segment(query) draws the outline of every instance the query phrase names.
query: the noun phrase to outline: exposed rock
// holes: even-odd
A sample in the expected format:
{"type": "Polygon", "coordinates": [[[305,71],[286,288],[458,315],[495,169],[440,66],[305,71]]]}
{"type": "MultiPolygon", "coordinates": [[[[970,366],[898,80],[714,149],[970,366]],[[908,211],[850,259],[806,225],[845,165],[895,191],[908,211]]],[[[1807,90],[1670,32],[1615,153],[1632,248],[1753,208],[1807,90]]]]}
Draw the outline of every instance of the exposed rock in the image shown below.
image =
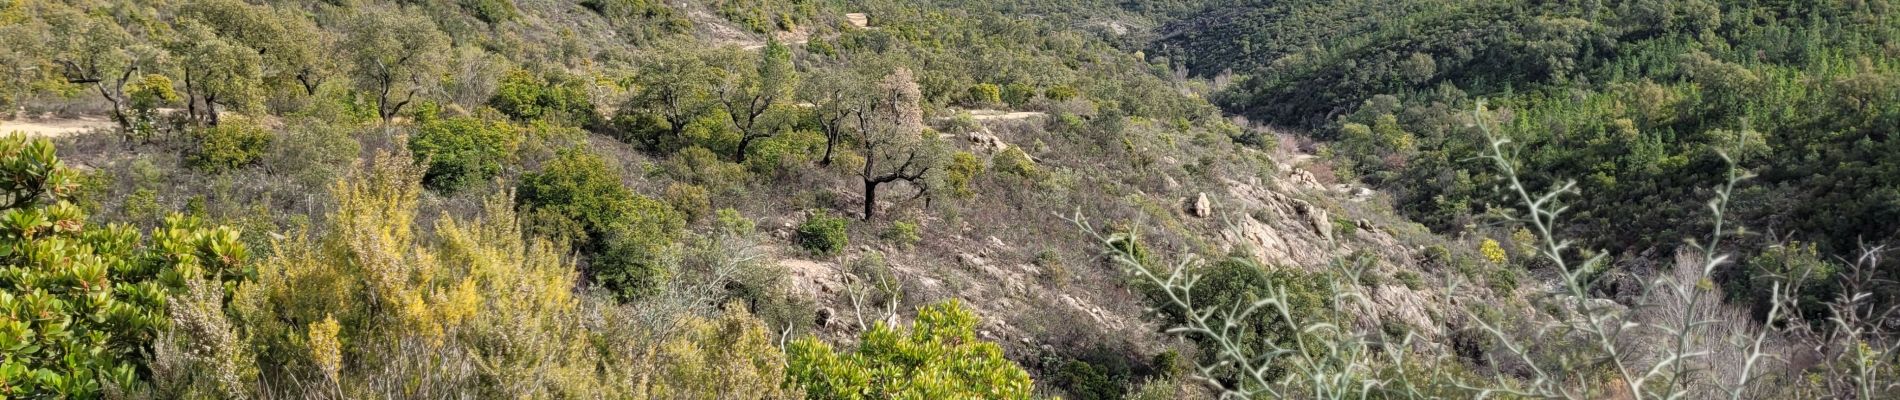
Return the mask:
{"type": "Polygon", "coordinates": [[[1570,320],[1574,324],[1584,324],[1588,322],[1585,313],[1598,313],[1606,315],[1620,315],[1626,313],[1630,308],[1611,299],[1598,298],[1584,299],[1580,308],[1577,297],[1569,295],[1560,295],[1549,299],[1556,307],[1564,313],[1563,317],[1570,320]]]}
{"type": "Polygon", "coordinates": [[[815,298],[821,298],[826,295],[841,291],[848,276],[844,274],[833,264],[807,260],[793,259],[781,259],[778,263],[780,267],[784,268],[792,280],[793,286],[799,292],[807,294],[815,298]]]}
{"type": "Polygon", "coordinates": [[[1326,210],[1312,205],[1306,202],[1296,200],[1293,204],[1296,211],[1301,215],[1306,217],[1307,221],[1310,226],[1318,236],[1327,241],[1334,241],[1333,228],[1330,218],[1326,210]]]}
{"type": "Polygon", "coordinates": [[[1416,333],[1429,338],[1443,336],[1442,326],[1434,321],[1429,310],[1433,308],[1433,301],[1423,292],[1415,291],[1399,285],[1388,285],[1377,288],[1370,288],[1372,301],[1377,310],[1378,317],[1383,321],[1398,321],[1410,327],[1416,333]]]}
{"type": "Polygon", "coordinates": [[[958,261],[965,266],[972,267],[979,267],[987,265],[989,263],[983,257],[969,253],[960,253],[956,256],[958,261]]]}
{"type": "Polygon", "coordinates": [[[1129,325],[1128,322],[1101,307],[1090,304],[1072,295],[1065,294],[1060,297],[1061,302],[1071,308],[1079,311],[1086,315],[1099,326],[1107,328],[1111,330],[1120,330],[1129,325]]]}
{"type": "Polygon", "coordinates": [[[1377,192],[1367,187],[1355,187],[1350,192],[1353,201],[1365,201],[1375,196],[1377,192]]]}
{"type": "Polygon", "coordinates": [[[1189,215],[1199,218],[1205,218],[1210,217],[1213,213],[1212,208],[1213,206],[1206,193],[1200,193],[1196,199],[1188,204],[1187,211],[1189,215]]]}
{"type": "Polygon", "coordinates": [[[820,327],[827,327],[836,315],[836,311],[829,307],[820,307],[815,313],[814,325],[820,327]]]}
{"type": "Polygon", "coordinates": [[[1010,145],[999,137],[991,133],[986,129],[974,130],[966,134],[966,139],[972,143],[973,149],[981,153],[992,154],[996,154],[1008,149],[1010,145]]]}
{"type": "Polygon", "coordinates": [[[1362,218],[1356,221],[1356,226],[1361,230],[1365,230],[1367,231],[1374,230],[1374,226],[1370,220],[1362,218]]]}
{"type": "Polygon", "coordinates": [[[1288,173],[1286,179],[1274,181],[1280,184],[1280,190],[1296,190],[1321,189],[1325,187],[1310,171],[1296,167],[1291,169],[1288,173]]]}
{"type": "Polygon", "coordinates": [[[860,28],[868,28],[869,24],[868,15],[864,13],[848,13],[844,15],[845,19],[853,26],[860,28]]]}
{"type": "Polygon", "coordinates": [[[1249,217],[1240,219],[1238,223],[1221,233],[1221,239],[1232,247],[1240,247],[1251,251],[1251,255],[1256,259],[1265,263],[1279,265],[1293,265],[1298,263],[1293,257],[1292,246],[1274,228],[1266,223],[1249,217]]]}

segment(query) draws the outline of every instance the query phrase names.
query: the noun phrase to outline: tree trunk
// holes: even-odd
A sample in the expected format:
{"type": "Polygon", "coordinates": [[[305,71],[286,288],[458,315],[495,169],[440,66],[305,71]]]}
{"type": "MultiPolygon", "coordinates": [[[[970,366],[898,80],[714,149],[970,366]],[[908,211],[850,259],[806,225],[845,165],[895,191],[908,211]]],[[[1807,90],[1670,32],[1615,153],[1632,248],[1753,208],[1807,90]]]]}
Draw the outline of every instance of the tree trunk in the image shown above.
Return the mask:
{"type": "Polygon", "coordinates": [[[217,126],[221,120],[217,109],[214,95],[207,95],[205,99],[207,114],[206,119],[211,126],[217,126]]]}
{"type": "Polygon", "coordinates": [[[824,153],[819,164],[822,166],[830,166],[832,162],[835,145],[841,135],[836,129],[827,129],[826,136],[826,140],[824,153]]]}
{"type": "Polygon", "coordinates": [[[124,101],[122,96],[116,95],[102,82],[94,83],[100,93],[112,106],[112,115],[114,122],[118,124],[122,133],[128,134],[132,129],[131,121],[126,116],[124,112],[124,101]]]}
{"type": "Polygon", "coordinates": [[[378,98],[379,116],[385,125],[389,123],[393,113],[389,109],[389,93],[391,89],[391,85],[387,83],[387,78],[379,93],[378,98]]]}
{"type": "Polygon", "coordinates": [[[197,110],[197,94],[193,82],[192,75],[188,69],[184,73],[185,86],[187,94],[187,119],[194,120],[198,119],[197,110]]]}
{"type": "Polygon", "coordinates": [[[866,154],[861,178],[864,184],[864,210],[863,215],[865,221],[869,221],[875,216],[876,198],[876,192],[879,182],[875,179],[873,174],[875,161],[873,148],[867,145],[864,149],[866,154]]]}
{"type": "Polygon", "coordinates": [[[879,183],[873,180],[866,179],[864,182],[864,206],[863,213],[865,222],[873,219],[876,211],[877,191],[877,187],[879,183]]]}
{"type": "Polygon", "coordinates": [[[828,137],[825,148],[824,154],[819,164],[822,166],[827,166],[831,165],[833,158],[833,149],[836,141],[828,137]]]}
{"type": "Polygon", "coordinates": [[[313,73],[306,70],[299,73],[296,77],[305,90],[307,95],[311,96],[315,96],[319,85],[321,84],[321,81],[316,79],[313,73]]]}
{"type": "Polygon", "coordinates": [[[760,137],[748,134],[743,135],[737,146],[737,149],[735,153],[735,163],[743,164],[746,160],[747,153],[747,149],[752,142],[760,137]]]}

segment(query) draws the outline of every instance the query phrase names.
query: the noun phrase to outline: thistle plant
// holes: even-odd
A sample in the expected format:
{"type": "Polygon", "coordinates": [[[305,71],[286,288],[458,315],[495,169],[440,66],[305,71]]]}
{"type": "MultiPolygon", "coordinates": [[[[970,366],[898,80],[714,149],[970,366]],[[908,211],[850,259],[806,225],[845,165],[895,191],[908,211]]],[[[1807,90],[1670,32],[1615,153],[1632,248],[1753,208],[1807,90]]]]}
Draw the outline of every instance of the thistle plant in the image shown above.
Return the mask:
{"type": "MultiPolygon", "coordinates": [[[[1451,398],[1632,399],[1885,398],[1897,394],[1895,338],[1884,326],[1896,309],[1875,307],[1872,274],[1885,248],[1873,247],[1851,262],[1842,296],[1827,303],[1827,316],[1801,316],[1797,279],[1774,279],[1767,288],[1772,300],[1759,321],[1740,307],[1724,304],[1715,273],[1731,263],[1732,239],[1750,233],[1727,222],[1737,188],[1750,177],[1726,148],[1718,152],[1728,165],[1725,179],[1709,191],[1707,236],[1687,241],[1671,265],[1646,278],[1639,294],[1621,302],[1593,297],[1594,280],[1611,266],[1604,252],[1587,251],[1561,235],[1567,198],[1582,194],[1573,180],[1540,191],[1527,185],[1510,138],[1493,132],[1482,104],[1472,113],[1472,125],[1489,140],[1480,159],[1495,167],[1503,189],[1522,209],[1504,219],[1528,234],[1531,252],[1554,270],[1555,284],[1530,298],[1543,303],[1552,316],[1526,315],[1509,322],[1487,317],[1494,310],[1463,309],[1474,330],[1492,342],[1483,360],[1462,361],[1446,355],[1416,350],[1417,334],[1391,335],[1342,323],[1354,306],[1370,305],[1357,283],[1368,266],[1363,260],[1340,257],[1330,264],[1331,309],[1303,315],[1290,308],[1287,286],[1276,284],[1263,298],[1211,305],[1205,292],[1205,262],[1192,254],[1164,264],[1134,243],[1140,236],[1130,233],[1103,235],[1078,214],[1070,220],[1111,250],[1111,258],[1139,285],[1150,286],[1154,307],[1181,311],[1179,321],[1166,332],[1201,342],[1205,357],[1195,377],[1229,398],[1451,398]],[[1240,334],[1244,323],[1264,318],[1291,326],[1299,332],[1290,343],[1252,343],[1240,334]],[[1816,352],[1821,358],[1799,366],[1790,358],[1799,352],[1816,352]],[[1477,368],[1452,368],[1468,362],[1488,367],[1489,375],[1460,373],[1477,368]],[[1806,323],[1818,317],[1826,324],[1806,323]]],[[[1475,295],[1461,292],[1456,279],[1445,292],[1461,299],[1475,295]]],[[[1490,304],[1493,299],[1469,299],[1462,304],[1490,304]]]]}

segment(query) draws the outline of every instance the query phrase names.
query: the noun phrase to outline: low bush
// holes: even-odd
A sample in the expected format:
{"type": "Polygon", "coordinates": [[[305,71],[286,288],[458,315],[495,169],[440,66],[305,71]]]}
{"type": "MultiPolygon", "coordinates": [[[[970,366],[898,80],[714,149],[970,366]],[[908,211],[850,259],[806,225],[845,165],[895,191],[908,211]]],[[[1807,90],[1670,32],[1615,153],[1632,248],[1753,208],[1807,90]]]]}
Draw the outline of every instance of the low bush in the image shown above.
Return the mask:
{"type": "Polygon", "coordinates": [[[952,197],[965,198],[972,196],[974,192],[971,186],[974,182],[983,172],[985,168],[981,161],[972,153],[960,151],[953,154],[946,168],[944,180],[952,197]]]}
{"type": "Polygon", "coordinates": [[[893,221],[881,236],[885,240],[901,248],[909,249],[921,242],[921,236],[919,224],[913,222],[899,221],[893,221]]]}
{"type": "Polygon", "coordinates": [[[1109,374],[1106,370],[1088,362],[1079,360],[1072,360],[1063,364],[1055,373],[1052,380],[1055,385],[1061,388],[1070,395],[1072,399],[1085,400],[1121,400],[1126,391],[1117,378],[1109,374]]]}
{"type": "Polygon", "coordinates": [[[696,222],[708,216],[712,211],[711,199],[707,190],[700,186],[675,182],[668,186],[663,193],[663,199],[675,210],[681,213],[688,222],[696,222]]]}
{"type": "Polygon", "coordinates": [[[826,139],[821,133],[805,130],[799,130],[780,134],[761,140],[750,146],[744,164],[752,173],[764,176],[769,176],[790,169],[804,168],[822,154],[826,139]]]}
{"type": "Polygon", "coordinates": [[[1033,386],[1028,373],[1003,356],[1002,348],[995,343],[978,339],[975,334],[978,318],[956,301],[919,308],[915,325],[906,330],[880,323],[860,336],[858,347],[854,352],[838,353],[829,345],[814,338],[798,339],[787,347],[787,383],[804,389],[809,399],[860,399],[871,393],[892,398],[950,398],[1031,399],[1033,386]]]}
{"type": "Polygon", "coordinates": [[[977,107],[993,107],[1003,103],[1002,96],[1002,89],[994,84],[984,83],[971,86],[968,91],[966,100],[970,106],[977,107]]]}
{"type": "Polygon", "coordinates": [[[703,147],[693,146],[675,153],[660,164],[661,170],[665,175],[675,180],[700,186],[716,195],[729,195],[746,184],[752,176],[744,166],[724,160],[712,151],[703,147]]]}
{"type": "Polygon", "coordinates": [[[827,256],[839,254],[848,244],[847,228],[849,223],[847,219],[822,211],[817,211],[810,214],[805,221],[798,226],[796,238],[800,247],[814,254],[827,256]]]}
{"type": "Polygon", "coordinates": [[[441,117],[435,107],[422,107],[417,114],[418,132],[409,138],[408,146],[417,159],[427,163],[424,185],[438,192],[451,193],[491,179],[500,174],[506,164],[512,162],[523,137],[518,129],[504,120],[475,116],[441,117]]]}
{"type": "Polygon", "coordinates": [[[540,120],[547,119],[567,122],[584,126],[592,124],[596,118],[595,108],[581,82],[563,79],[551,80],[540,77],[529,71],[517,69],[508,73],[501,81],[495,93],[487,103],[504,114],[519,120],[540,120]]]}
{"type": "MultiPolygon", "coordinates": [[[[1275,292],[1283,290],[1289,313],[1309,320],[1329,315],[1332,308],[1331,289],[1324,276],[1285,269],[1267,270],[1252,261],[1238,258],[1230,258],[1204,267],[1200,274],[1200,282],[1195,289],[1196,301],[1202,304],[1249,304],[1275,297],[1275,292]]],[[[1297,347],[1301,328],[1295,321],[1287,321],[1274,312],[1240,320],[1219,322],[1226,324],[1233,324],[1235,343],[1256,352],[1265,353],[1271,349],[1297,347]]],[[[1189,311],[1178,307],[1164,307],[1160,310],[1169,324],[1183,324],[1190,316],[1189,311]]],[[[1169,304],[1164,295],[1152,287],[1146,290],[1154,304],[1169,304]]],[[[1210,354],[1217,351],[1218,343],[1198,339],[1199,346],[1210,354]]],[[[1285,373],[1285,368],[1277,367],[1269,371],[1276,375],[1285,373]]],[[[1233,376],[1222,376],[1222,380],[1233,376]]]]}
{"type": "Polygon", "coordinates": [[[1037,95],[1035,88],[1027,84],[1021,83],[1011,83],[1002,87],[1001,100],[1013,108],[1021,108],[1027,106],[1037,95]]]}
{"type": "Polygon", "coordinates": [[[1059,102],[1067,101],[1075,98],[1079,96],[1078,92],[1075,88],[1064,85],[1047,88],[1044,92],[1044,96],[1052,101],[1059,102]]]}
{"type": "Polygon", "coordinates": [[[492,24],[504,22],[514,19],[517,11],[512,1],[508,0],[462,0],[461,5],[482,21],[492,24]]]}
{"type": "Polygon", "coordinates": [[[146,240],[141,233],[124,225],[87,225],[85,212],[66,200],[78,176],[58,159],[50,142],[16,135],[0,139],[0,192],[9,200],[0,225],[0,309],[0,383],[0,398],[97,398],[128,391],[141,383],[143,365],[151,359],[149,343],[165,329],[169,318],[168,297],[189,282],[240,276],[249,256],[235,229],[207,227],[194,218],[172,216],[146,240]]]}
{"type": "Polygon", "coordinates": [[[992,168],[997,172],[1014,175],[1026,179],[1035,179],[1040,176],[1040,172],[1032,159],[1019,148],[1012,147],[997,154],[992,160],[992,168]]]}
{"type": "Polygon", "coordinates": [[[583,149],[568,149],[549,162],[541,171],[523,176],[516,193],[519,206],[527,210],[532,222],[543,232],[572,232],[574,245],[588,256],[589,268],[596,281],[623,299],[639,298],[658,290],[670,275],[664,260],[685,227],[685,217],[663,202],[635,194],[620,182],[621,173],[598,156],[583,149]]]}
{"type": "Polygon", "coordinates": [[[255,164],[263,159],[273,139],[273,134],[253,119],[233,116],[228,116],[223,118],[219,125],[200,128],[190,130],[190,143],[185,155],[187,163],[194,168],[211,172],[224,172],[241,168],[255,164]]]}

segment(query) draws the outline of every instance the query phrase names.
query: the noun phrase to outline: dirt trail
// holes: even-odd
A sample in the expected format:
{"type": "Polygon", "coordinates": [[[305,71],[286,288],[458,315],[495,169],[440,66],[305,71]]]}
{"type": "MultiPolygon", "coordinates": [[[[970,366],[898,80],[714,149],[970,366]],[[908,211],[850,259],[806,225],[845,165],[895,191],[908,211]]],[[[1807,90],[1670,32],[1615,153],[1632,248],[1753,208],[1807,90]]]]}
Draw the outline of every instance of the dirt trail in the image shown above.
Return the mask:
{"type": "MultiPolygon", "coordinates": [[[[754,51],[762,49],[768,44],[759,42],[741,42],[745,44],[741,47],[745,50],[754,51]]],[[[784,42],[793,45],[803,45],[809,42],[809,38],[800,38],[795,40],[783,41],[784,42]]]]}
{"type": "Polygon", "coordinates": [[[111,123],[107,120],[96,118],[79,118],[77,119],[43,119],[31,120],[27,119],[8,121],[0,121],[0,135],[5,135],[20,131],[29,137],[40,138],[58,138],[100,129],[111,129],[111,123]]]}
{"type": "Polygon", "coordinates": [[[972,119],[978,121],[1003,120],[1018,120],[1048,116],[1043,112],[1024,111],[1018,112],[1009,112],[998,110],[969,110],[972,119]]]}

